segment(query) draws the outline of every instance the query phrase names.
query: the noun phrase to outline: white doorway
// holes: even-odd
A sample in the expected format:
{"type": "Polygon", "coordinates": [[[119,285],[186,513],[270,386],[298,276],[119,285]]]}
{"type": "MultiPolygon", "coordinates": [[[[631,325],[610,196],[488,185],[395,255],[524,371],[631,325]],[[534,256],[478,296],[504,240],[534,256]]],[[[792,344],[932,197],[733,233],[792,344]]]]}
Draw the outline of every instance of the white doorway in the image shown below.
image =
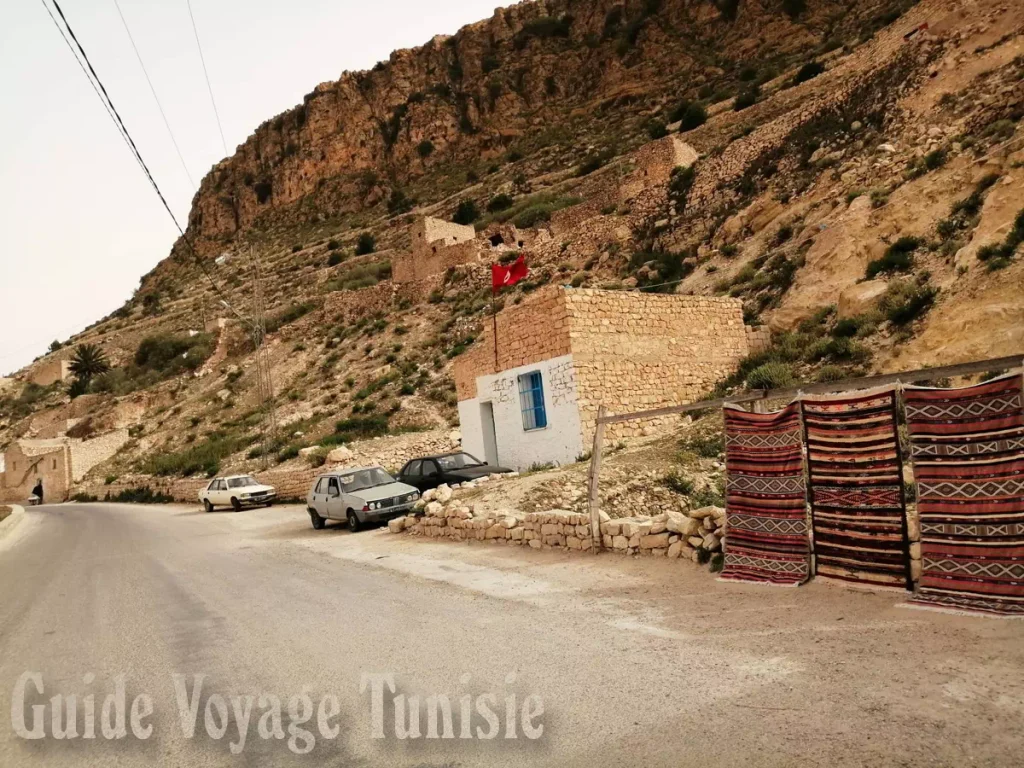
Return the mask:
{"type": "Polygon", "coordinates": [[[486,463],[493,466],[499,465],[494,417],[493,404],[489,400],[480,404],[480,413],[484,450],[484,458],[486,463]]]}

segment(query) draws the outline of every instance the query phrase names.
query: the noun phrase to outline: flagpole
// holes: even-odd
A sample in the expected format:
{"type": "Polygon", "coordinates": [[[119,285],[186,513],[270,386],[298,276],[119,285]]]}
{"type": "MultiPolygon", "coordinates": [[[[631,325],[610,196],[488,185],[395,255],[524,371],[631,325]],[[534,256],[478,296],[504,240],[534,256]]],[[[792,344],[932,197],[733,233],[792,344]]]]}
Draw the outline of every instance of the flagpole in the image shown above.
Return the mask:
{"type": "Polygon", "coordinates": [[[497,331],[496,310],[496,303],[495,298],[497,292],[492,284],[492,299],[491,303],[494,344],[495,373],[499,372],[497,331]]]}

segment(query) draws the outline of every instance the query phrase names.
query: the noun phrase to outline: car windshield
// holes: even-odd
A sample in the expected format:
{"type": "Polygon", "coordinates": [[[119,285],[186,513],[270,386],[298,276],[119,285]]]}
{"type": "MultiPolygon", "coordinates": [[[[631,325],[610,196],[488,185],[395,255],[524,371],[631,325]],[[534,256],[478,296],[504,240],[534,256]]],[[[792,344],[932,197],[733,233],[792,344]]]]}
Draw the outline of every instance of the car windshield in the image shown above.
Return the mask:
{"type": "Polygon", "coordinates": [[[372,469],[360,470],[348,475],[344,475],[339,478],[344,492],[350,493],[395,482],[394,478],[381,468],[373,468],[372,469]]]}
{"type": "Polygon", "coordinates": [[[443,471],[459,470],[463,468],[480,466],[484,465],[478,459],[467,453],[466,452],[436,458],[443,471]]]}
{"type": "Polygon", "coordinates": [[[245,477],[232,478],[228,480],[228,488],[240,488],[258,485],[255,479],[249,476],[243,476],[245,477]]]}

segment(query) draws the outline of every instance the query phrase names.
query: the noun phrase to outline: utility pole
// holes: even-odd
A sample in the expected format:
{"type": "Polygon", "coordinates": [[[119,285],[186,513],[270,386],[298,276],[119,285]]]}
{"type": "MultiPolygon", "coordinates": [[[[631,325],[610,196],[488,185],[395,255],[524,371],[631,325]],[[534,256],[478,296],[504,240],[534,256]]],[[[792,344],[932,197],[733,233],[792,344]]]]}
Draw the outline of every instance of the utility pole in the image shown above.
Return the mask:
{"type": "Polygon", "coordinates": [[[265,302],[262,283],[262,273],[259,260],[250,244],[250,256],[253,290],[252,331],[257,382],[257,390],[262,412],[261,426],[262,438],[261,442],[262,464],[263,470],[267,469],[269,460],[268,453],[276,440],[277,432],[276,410],[269,355],[265,345],[266,325],[265,302]]]}

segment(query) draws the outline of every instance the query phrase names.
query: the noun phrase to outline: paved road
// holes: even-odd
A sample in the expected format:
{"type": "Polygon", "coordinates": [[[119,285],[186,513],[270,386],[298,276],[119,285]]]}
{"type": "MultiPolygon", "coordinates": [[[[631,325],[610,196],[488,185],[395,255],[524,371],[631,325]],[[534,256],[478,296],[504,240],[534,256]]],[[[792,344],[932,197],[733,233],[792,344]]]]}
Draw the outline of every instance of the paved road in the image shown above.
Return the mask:
{"type": "MultiPolygon", "coordinates": [[[[1024,735],[1024,624],[948,616],[894,608],[898,596],[857,593],[813,584],[797,591],[718,584],[706,572],[678,563],[429,542],[373,531],[352,535],[336,527],[314,533],[300,508],[205,514],[190,508],[116,505],[64,505],[30,509],[0,541],[0,765],[276,765],[700,765],[1019,765],[1024,735]],[[454,735],[459,736],[459,696],[493,693],[499,739],[396,739],[393,695],[448,694],[455,710],[454,735]],[[53,739],[51,695],[76,694],[78,735],[85,734],[85,696],[95,696],[95,739],[53,739]],[[102,738],[100,705],[124,675],[129,734],[119,741],[102,738]],[[392,673],[397,688],[382,698],[385,739],[373,739],[370,693],[359,693],[362,674],[392,673]],[[186,696],[193,692],[193,674],[205,674],[192,738],[182,731],[174,675],[185,675],[186,696]],[[241,754],[232,754],[248,695],[281,697],[283,739],[273,738],[273,699],[254,700],[241,754]],[[137,739],[130,727],[131,702],[142,693],[153,698],[152,735],[137,739]],[[524,738],[521,707],[528,693],[540,696],[545,711],[528,722],[545,727],[537,740],[524,738]],[[341,713],[324,724],[341,727],[335,739],[320,734],[315,710],[329,693],[337,696],[341,713]],[[42,706],[44,739],[19,738],[9,717],[20,712],[31,730],[33,705],[42,706]],[[24,671],[40,672],[46,693],[18,696],[17,682],[24,671]],[[506,739],[505,698],[516,694],[517,739],[506,739]],[[313,713],[303,725],[301,698],[290,716],[287,702],[306,687],[313,713]],[[296,755],[308,742],[288,728],[312,730],[313,752],[296,755]],[[225,699],[227,732],[219,739],[221,698],[225,699]]],[[[488,720],[474,713],[473,731],[489,732],[488,720]]]]}

